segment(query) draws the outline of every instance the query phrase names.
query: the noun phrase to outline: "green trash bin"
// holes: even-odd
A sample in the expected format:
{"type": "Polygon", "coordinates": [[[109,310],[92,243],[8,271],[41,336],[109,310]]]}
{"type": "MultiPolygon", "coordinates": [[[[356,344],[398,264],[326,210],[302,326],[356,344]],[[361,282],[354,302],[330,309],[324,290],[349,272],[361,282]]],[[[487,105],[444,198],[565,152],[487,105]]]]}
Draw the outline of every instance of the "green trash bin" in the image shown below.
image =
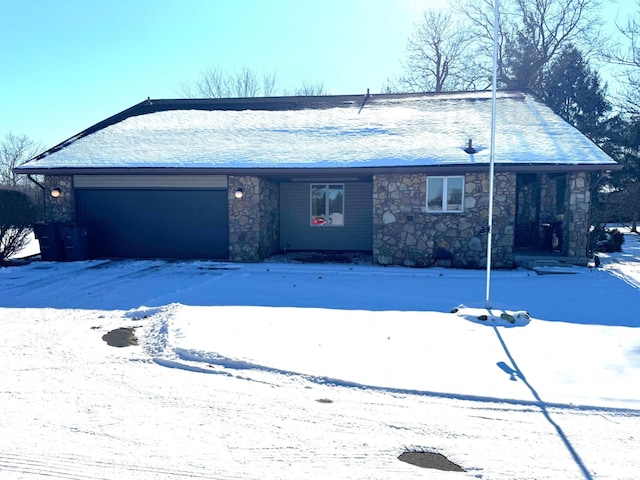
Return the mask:
{"type": "Polygon", "coordinates": [[[87,240],[87,230],[82,226],[74,224],[60,224],[58,227],[64,245],[65,259],[69,261],[82,261],[89,260],[87,240]]]}
{"type": "Polygon", "coordinates": [[[40,245],[40,252],[41,260],[46,261],[63,261],[65,258],[65,250],[63,242],[58,229],[58,225],[54,223],[48,223],[40,222],[33,225],[34,234],[40,245]]]}

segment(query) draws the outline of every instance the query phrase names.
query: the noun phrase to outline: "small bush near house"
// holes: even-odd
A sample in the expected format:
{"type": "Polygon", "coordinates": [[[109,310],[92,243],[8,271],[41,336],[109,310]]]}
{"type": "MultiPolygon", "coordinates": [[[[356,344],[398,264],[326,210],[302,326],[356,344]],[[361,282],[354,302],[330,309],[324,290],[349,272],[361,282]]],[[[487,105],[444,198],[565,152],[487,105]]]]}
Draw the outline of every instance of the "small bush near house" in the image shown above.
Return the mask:
{"type": "Polygon", "coordinates": [[[17,190],[7,189],[0,189],[0,264],[4,263],[6,260],[20,251],[27,245],[32,228],[33,223],[38,220],[38,212],[30,197],[25,193],[17,190]]]}
{"type": "Polygon", "coordinates": [[[606,252],[604,253],[619,252],[622,250],[622,245],[624,242],[624,236],[618,229],[609,229],[601,227],[596,227],[591,233],[591,248],[593,252],[606,252]]]}

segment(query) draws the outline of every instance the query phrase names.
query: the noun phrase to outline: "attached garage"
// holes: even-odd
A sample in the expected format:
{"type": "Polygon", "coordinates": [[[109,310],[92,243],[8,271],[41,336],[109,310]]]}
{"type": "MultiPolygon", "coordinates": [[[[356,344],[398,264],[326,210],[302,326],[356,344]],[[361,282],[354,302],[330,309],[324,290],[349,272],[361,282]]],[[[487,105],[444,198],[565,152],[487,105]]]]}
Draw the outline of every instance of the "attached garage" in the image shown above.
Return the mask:
{"type": "Polygon", "coordinates": [[[92,258],[192,258],[227,259],[229,255],[228,246],[229,218],[226,180],[225,176],[129,176],[93,176],[75,175],[74,181],[77,222],[86,228],[89,253],[92,258]]]}

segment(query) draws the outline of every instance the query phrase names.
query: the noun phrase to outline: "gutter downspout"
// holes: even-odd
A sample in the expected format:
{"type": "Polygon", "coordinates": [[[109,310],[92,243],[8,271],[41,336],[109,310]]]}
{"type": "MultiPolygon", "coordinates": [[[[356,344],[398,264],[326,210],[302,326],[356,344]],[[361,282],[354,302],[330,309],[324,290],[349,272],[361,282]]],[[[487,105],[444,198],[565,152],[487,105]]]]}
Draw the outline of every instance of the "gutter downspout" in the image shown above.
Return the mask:
{"type": "Polygon", "coordinates": [[[43,221],[45,222],[47,221],[46,202],[46,187],[31,176],[31,174],[26,175],[29,181],[30,181],[39,187],[42,191],[42,205],[43,221]]]}

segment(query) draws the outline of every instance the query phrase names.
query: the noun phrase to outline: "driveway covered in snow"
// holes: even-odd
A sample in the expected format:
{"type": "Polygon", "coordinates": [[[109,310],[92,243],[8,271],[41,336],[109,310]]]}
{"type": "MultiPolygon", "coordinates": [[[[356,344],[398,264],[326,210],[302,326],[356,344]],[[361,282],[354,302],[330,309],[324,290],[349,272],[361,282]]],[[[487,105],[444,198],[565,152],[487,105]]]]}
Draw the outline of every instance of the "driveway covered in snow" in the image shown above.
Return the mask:
{"type": "Polygon", "coordinates": [[[3,478],[223,478],[425,478],[425,469],[397,460],[405,452],[429,452],[446,456],[466,472],[429,472],[429,478],[538,479],[635,478],[640,468],[637,451],[640,423],[640,331],[637,317],[640,294],[634,279],[636,236],[625,243],[627,257],[604,258],[602,270],[579,269],[574,275],[539,275],[525,270],[494,272],[492,283],[493,310],[486,321],[462,313],[477,312],[484,303],[484,271],[390,268],[361,265],[139,261],[37,262],[25,266],[0,269],[0,322],[3,334],[0,377],[0,472],[3,478]],[[138,345],[115,349],[101,338],[118,327],[131,329],[138,345]],[[496,319],[504,312],[530,312],[530,319],[512,323],[496,319]]]}

